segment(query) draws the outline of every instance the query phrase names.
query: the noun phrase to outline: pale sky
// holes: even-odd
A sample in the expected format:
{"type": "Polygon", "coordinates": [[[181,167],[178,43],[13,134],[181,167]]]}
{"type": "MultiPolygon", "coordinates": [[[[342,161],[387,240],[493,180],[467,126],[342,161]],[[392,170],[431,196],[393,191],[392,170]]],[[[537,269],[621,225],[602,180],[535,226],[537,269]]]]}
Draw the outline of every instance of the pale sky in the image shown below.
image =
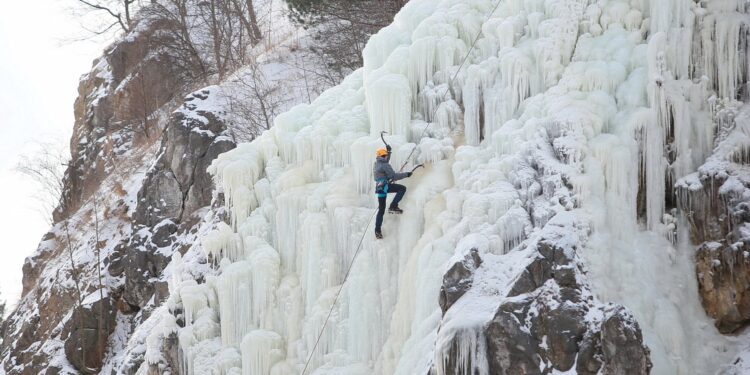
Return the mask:
{"type": "Polygon", "coordinates": [[[55,138],[68,142],[73,126],[73,104],[76,97],[79,77],[90,70],[93,59],[99,56],[105,44],[101,41],[70,42],[76,35],[80,36],[80,26],[65,7],[70,6],[74,0],[36,0],[32,1],[4,1],[0,13],[0,151],[0,240],[0,297],[8,300],[10,306],[20,295],[23,260],[32,254],[42,236],[49,228],[34,197],[36,186],[14,171],[19,155],[29,150],[34,141],[55,138]]]}

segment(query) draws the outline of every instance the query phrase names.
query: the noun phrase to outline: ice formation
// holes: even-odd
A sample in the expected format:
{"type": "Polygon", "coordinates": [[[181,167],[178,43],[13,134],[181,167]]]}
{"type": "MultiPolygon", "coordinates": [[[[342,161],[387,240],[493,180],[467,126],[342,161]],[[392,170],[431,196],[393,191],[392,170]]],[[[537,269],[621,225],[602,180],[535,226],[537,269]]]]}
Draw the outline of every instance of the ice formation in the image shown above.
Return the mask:
{"type": "Polygon", "coordinates": [[[391,24],[372,38],[364,51],[365,66],[309,105],[303,104],[278,117],[274,127],[252,142],[220,156],[210,168],[232,218],[201,241],[217,272],[203,283],[174,279],[170,304],[183,306],[186,327],[180,330],[181,357],[186,374],[299,374],[308,356],[314,374],[424,374],[434,364],[438,374],[446,374],[441,346],[447,334],[462,334],[460,355],[471,356],[479,374],[487,371],[480,338],[463,328],[482,326],[500,296],[465,298],[454,309],[465,312],[441,315],[437,297],[444,269],[454,255],[474,246],[497,265],[480,273],[487,293],[502,293],[509,274],[524,261],[520,251],[534,234],[554,226],[560,242],[581,240],[590,280],[599,299],[621,303],[633,311],[644,331],[656,374],[703,374],[713,372],[734,352],[732,341],[719,336],[699,306],[689,246],[678,217],[668,211],[672,183],[699,167],[713,146],[713,117],[723,101],[736,99],[749,78],[746,1],[738,0],[545,0],[411,0],[391,24]],[[370,226],[337,305],[331,306],[376,204],[370,170],[380,131],[387,131],[395,150],[393,165],[427,163],[427,168],[408,181],[404,216],[386,219],[384,241],[374,241],[370,226]],[[312,350],[331,308],[332,314],[317,348],[312,350]],[[532,166],[544,173],[541,185],[529,172],[532,166]],[[570,187],[571,196],[557,196],[560,187],[570,187]],[[403,160],[415,146],[415,158],[403,160]]]}

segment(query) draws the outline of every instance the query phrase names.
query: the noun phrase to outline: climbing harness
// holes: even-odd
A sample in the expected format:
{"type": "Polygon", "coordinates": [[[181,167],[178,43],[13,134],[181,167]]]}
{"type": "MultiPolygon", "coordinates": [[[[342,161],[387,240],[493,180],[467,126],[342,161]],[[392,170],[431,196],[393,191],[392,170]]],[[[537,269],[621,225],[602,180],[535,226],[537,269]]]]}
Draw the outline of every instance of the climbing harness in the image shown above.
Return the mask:
{"type": "Polygon", "coordinates": [[[375,192],[378,198],[383,198],[387,197],[390,182],[386,179],[379,179],[377,180],[376,181],[376,185],[375,192]]]}
{"type": "MultiPolygon", "coordinates": [[[[309,354],[301,375],[305,375],[310,363],[317,348],[339,298],[348,278],[359,253],[365,236],[370,225],[377,212],[377,208],[371,216],[363,232],[356,249],[343,280],[332,302],[331,307],[322,327],[315,343],[309,354]]],[[[467,62],[479,39],[482,33],[481,27],[456,72],[451,79],[441,99],[444,101],[450,89],[457,78],[459,73],[467,62]]],[[[399,170],[400,173],[406,166],[418,147],[419,142],[417,142],[399,170]]],[[[496,4],[483,23],[484,24],[492,17],[499,7],[501,0],[497,0],[496,4]]],[[[390,151],[390,145],[385,141],[384,136],[387,132],[381,131],[380,136],[387,149],[390,151]]],[[[428,123],[420,135],[419,140],[423,138],[432,123],[428,123]]],[[[412,169],[412,173],[417,169],[425,165],[419,164],[412,169]]],[[[385,192],[387,195],[387,182],[386,180],[385,192]]],[[[438,109],[437,107],[433,114],[433,118],[438,109]]]]}

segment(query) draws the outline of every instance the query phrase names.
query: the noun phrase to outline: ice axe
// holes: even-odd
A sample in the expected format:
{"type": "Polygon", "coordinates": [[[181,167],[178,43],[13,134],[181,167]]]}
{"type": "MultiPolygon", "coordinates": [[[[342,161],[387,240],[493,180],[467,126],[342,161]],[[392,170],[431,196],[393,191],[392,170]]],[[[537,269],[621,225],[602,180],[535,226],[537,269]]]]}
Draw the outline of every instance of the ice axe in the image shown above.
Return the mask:
{"type": "Polygon", "coordinates": [[[386,141],[384,138],[384,134],[388,134],[389,133],[385,131],[381,131],[380,134],[381,139],[383,143],[390,154],[391,148],[391,147],[386,141]]]}
{"type": "Polygon", "coordinates": [[[424,168],[424,164],[421,164],[417,165],[412,169],[410,173],[414,173],[418,168],[424,168]]]}

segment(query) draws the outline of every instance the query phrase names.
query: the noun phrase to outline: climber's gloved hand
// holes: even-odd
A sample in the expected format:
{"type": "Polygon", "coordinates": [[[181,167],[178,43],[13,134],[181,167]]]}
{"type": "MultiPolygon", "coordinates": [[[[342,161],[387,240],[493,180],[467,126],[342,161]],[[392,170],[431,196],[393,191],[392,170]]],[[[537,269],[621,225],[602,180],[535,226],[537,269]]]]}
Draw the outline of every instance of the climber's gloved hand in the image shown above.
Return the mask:
{"type": "Polygon", "coordinates": [[[393,148],[389,145],[386,145],[386,149],[388,153],[391,153],[392,149],[393,148]]]}
{"type": "Polygon", "coordinates": [[[411,177],[413,173],[414,172],[407,172],[407,177],[411,177]]]}

